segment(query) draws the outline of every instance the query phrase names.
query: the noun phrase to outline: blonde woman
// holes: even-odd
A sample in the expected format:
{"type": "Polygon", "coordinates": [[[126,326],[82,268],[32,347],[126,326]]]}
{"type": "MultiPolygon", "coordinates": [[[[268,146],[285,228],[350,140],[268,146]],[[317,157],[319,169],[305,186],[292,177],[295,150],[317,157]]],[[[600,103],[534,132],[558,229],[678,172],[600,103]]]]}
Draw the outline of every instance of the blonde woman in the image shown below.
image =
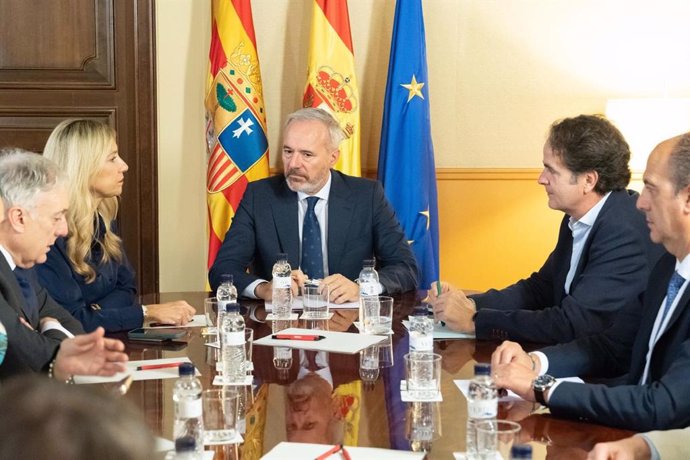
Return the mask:
{"type": "Polygon", "coordinates": [[[132,329],[141,326],[144,320],[172,324],[186,324],[192,317],[196,310],[184,301],[142,306],[137,300],[134,271],[128,261],[115,222],[119,200],[128,166],[119,155],[114,132],[108,125],[93,120],[78,119],[62,121],[54,130],[45,145],[44,156],[56,162],[69,177],[70,199],[68,218],[68,236],[58,239],[48,254],[46,263],[36,266],[39,280],[53,298],[81,322],[88,332],[100,326],[111,332],[132,329]]]}

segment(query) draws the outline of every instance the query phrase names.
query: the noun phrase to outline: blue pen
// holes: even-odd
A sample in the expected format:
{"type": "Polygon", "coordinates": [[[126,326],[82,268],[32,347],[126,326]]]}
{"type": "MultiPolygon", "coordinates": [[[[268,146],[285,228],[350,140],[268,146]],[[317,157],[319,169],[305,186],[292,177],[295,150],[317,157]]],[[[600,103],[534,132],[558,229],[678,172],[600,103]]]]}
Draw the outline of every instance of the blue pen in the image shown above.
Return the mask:
{"type": "MultiPolygon", "coordinates": [[[[437,280],[437,294],[439,297],[442,293],[441,284],[440,280],[441,279],[437,280]]],[[[445,323],[444,321],[440,321],[441,325],[444,327],[445,327],[445,323]]]]}

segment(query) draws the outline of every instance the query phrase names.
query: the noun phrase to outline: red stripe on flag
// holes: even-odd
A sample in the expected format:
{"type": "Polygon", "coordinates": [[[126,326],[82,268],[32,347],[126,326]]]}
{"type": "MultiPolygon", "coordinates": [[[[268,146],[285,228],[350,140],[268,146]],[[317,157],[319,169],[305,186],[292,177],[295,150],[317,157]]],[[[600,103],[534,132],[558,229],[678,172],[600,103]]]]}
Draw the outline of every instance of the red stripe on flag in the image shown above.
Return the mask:
{"type": "Polygon", "coordinates": [[[232,186],[226,189],[222,192],[234,210],[237,210],[240,202],[246,189],[248,182],[246,175],[242,175],[232,186]]]}
{"type": "Polygon", "coordinates": [[[329,22],[351,53],[353,53],[352,41],[350,27],[349,16],[347,4],[347,0],[316,0],[316,4],[321,8],[325,16],[329,22]]]}
{"type": "Polygon", "coordinates": [[[217,29],[217,24],[214,18],[212,22],[211,41],[209,55],[211,77],[215,77],[220,69],[224,67],[227,63],[227,58],[224,52],[217,29]]]}
{"type": "Polygon", "coordinates": [[[232,0],[232,3],[239,18],[244,28],[246,33],[250,39],[253,45],[255,50],[257,49],[256,44],[255,33],[253,23],[252,13],[250,0],[232,0]]]}

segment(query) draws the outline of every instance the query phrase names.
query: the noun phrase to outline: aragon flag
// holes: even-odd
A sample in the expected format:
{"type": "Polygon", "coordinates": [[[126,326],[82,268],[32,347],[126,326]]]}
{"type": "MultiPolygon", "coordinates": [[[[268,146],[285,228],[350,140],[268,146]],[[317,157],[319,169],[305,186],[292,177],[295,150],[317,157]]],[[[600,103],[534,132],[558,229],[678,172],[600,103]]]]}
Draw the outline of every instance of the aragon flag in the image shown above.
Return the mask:
{"type": "Polygon", "coordinates": [[[249,181],[267,177],[269,173],[268,144],[266,133],[266,120],[261,77],[250,0],[212,0],[212,26],[209,59],[209,71],[205,104],[206,108],[208,161],[207,174],[207,196],[209,231],[208,268],[212,265],[249,181]]]}
{"type": "Polygon", "coordinates": [[[385,193],[395,210],[416,257],[420,272],[420,289],[428,289],[431,283],[439,277],[439,240],[435,167],[430,122],[428,79],[424,25],[421,0],[397,0],[396,7],[385,97],[378,168],[378,178],[384,185],[385,193]]]}
{"type": "Polygon", "coordinates": [[[348,175],[360,176],[360,113],[358,88],[355,73],[353,49],[350,28],[347,0],[314,0],[314,4],[312,20],[307,82],[303,99],[303,107],[316,107],[325,109],[337,118],[347,137],[340,146],[340,157],[334,168],[348,175]]]}

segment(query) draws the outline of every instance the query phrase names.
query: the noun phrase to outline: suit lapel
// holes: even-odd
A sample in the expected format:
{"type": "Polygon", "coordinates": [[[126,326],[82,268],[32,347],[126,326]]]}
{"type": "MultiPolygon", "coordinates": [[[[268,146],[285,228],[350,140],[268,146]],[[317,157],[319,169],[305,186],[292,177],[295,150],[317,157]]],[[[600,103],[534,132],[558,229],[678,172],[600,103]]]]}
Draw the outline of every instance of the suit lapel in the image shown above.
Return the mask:
{"type": "MultiPolygon", "coordinates": [[[[599,213],[588,235],[583,247],[576,271],[574,275],[570,290],[572,292],[577,284],[579,277],[588,261],[589,253],[589,248],[590,250],[592,240],[596,234],[600,225],[606,214],[610,210],[612,206],[617,206],[617,203],[620,199],[621,194],[625,193],[627,196],[627,192],[613,191],[604,204],[599,213]]],[[[571,248],[572,246],[572,235],[571,237],[571,248]]]]}
{"type": "MultiPolygon", "coordinates": [[[[565,290],[565,281],[569,270],[572,253],[573,242],[572,233],[568,225],[569,216],[566,215],[563,220],[561,225],[559,238],[564,242],[561,255],[556,259],[561,259],[562,261],[557,269],[557,274],[554,280],[554,304],[559,305],[566,295],[565,290]]],[[[571,292],[573,288],[571,284],[571,292]]],[[[556,260],[557,264],[560,261],[556,260]]]]}
{"type": "MultiPolygon", "coordinates": [[[[660,277],[656,279],[650,279],[645,293],[644,310],[637,336],[632,350],[631,360],[630,383],[637,384],[642,376],[646,363],[646,359],[649,348],[649,343],[656,319],[663,300],[666,294],[667,287],[674,271],[675,263],[675,258],[669,254],[665,254],[666,259],[664,263],[664,268],[660,270],[660,277]]],[[[687,303],[690,293],[687,288],[680,301],[687,303]]],[[[682,308],[677,308],[672,317],[676,317],[682,310],[682,308]]]]}
{"type": "Polygon", "coordinates": [[[0,276],[2,279],[0,283],[0,289],[8,304],[19,314],[25,319],[30,322],[30,318],[27,317],[23,309],[24,299],[21,293],[21,289],[10,267],[5,258],[0,253],[0,276]]]}
{"type": "Polygon", "coordinates": [[[294,268],[299,267],[300,259],[299,249],[300,247],[298,225],[298,211],[297,194],[288,188],[285,180],[282,180],[277,186],[278,188],[275,195],[276,199],[270,203],[272,210],[273,220],[281,251],[286,252],[291,266],[294,268]]]}
{"type": "Polygon", "coordinates": [[[343,254],[347,241],[348,235],[353,235],[349,230],[351,225],[354,208],[351,197],[351,192],[343,180],[339,173],[331,171],[332,179],[328,205],[328,238],[327,242],[328,256],[329,274],[340,273],[340,262],[343,258],[343,254]]]}

